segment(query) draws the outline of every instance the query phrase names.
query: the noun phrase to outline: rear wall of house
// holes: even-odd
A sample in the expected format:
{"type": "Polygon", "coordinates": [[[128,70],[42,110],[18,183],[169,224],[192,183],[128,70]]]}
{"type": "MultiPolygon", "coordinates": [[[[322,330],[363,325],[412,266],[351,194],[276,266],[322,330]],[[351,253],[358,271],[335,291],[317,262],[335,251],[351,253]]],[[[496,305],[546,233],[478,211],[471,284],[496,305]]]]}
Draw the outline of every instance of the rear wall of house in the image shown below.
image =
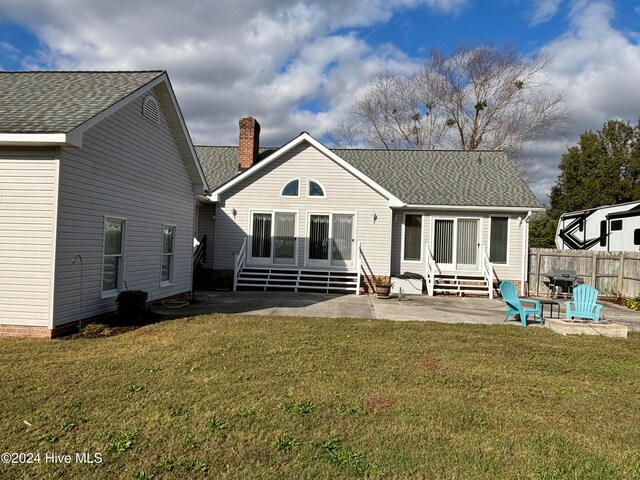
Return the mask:
{"type": "Polygon", "coordinates": [[[114,297],[104,298],[101,292],[104,224],[106,216],[125,219],[124,280],[127,289],[147,291],[150,301],[189,291],[191,284],[191,271],[194,225],[194,198],[193,185],[163,111],[157,123],[141,115],[143,98],[139,98],[84,133],[83,148],[64,150],[61,169],[58,233],[58,256],[56,271],[55,326],[79,319],[80,291],[82,287],[82,317],[90,317],[115,309],[114,297]],[[161,287],[162,233],[164,224],[176,226],[173,284],[161,287]],[[76,255],[81,255],[83,260],[83,281],[81,286],[80,263],[71,264],[76,255]]]}
{"type": "Polygon", "coordinates": [[[43,331],[48,328],[51,317],[55,246],[56,190],[59,161],[59,152],[48,150],[6,150],[0,151],[0,327],[0,332],[22,334],[17,326],[29,326],[42,327],[43,331]]]}
{"type": "MultiPolygon", "coordinates": [[[[484,248],[489,253],[490,243],[490,233],[491,217],[508,217],[507,260],[505,264],[494,264],[494,268],[499,280],[520,280],[522,276],[523,250],[524,246],[525,224],[519,220],[526,218],[527,212],[518,213],[465,211],[457,210],[398,210],[394,215],[393,225],[392,274],[396,275],[400,273],[411,272],[426,275],[425,256],[428,247],[433,255],[434,247],[434,219],[449,219],[466,218],[479,220],[480,240],[480,256],[484,248]],[[404,229],[404,213],[422,214],[422,257],[420,261],[406,261],[403,257],[404,229]]],[[[478,271],[480,271],[481,255],[478,259],[478,271]]],[[[452,273],[456,270],[451,270],[444,273],[452,273]]]]}
{"type": "Polygon", "coordinates": [[[251,212],[294,211],[297,215],[297,266],[302,269],[305,265],[306,239],[308,232],[308,214],[342,213],[355,215],[355,242],[361,242],[365,263],[365,272],[374,275],[389,275],[391,228],[391,212],[386,199],[311,145],[303,143],[225,193],[219,204],[216,217],[215,269],[233,269],[234,255],[238,254],[243,241],[251,232],[251,212]],[[281,197],[281,191],[289,181],[300,179],[299,197],[281,197]],[[307,186],[310,179],[320,183],[324,187],[326,198],[308,197],[307,186]]]}

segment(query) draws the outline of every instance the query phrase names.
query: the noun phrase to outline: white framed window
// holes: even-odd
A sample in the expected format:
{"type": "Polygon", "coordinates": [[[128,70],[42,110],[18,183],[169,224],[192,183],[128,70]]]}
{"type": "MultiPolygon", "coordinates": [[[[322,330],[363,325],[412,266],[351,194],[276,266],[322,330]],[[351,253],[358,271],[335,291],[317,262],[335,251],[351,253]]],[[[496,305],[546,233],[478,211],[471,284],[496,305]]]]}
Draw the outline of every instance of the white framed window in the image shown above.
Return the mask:
{"type": "Polygon", "coordinates": [[[421,261],[422,239],[422,214],[414,214],[404,213],[404,229],[403,252],[403,260],[408,261],[421,261]]]}
{"type": "Polygon", "coordinates": [[[174,271],[174,259],[176,228],[174,225],[169,225],[165,224],[162,228],[162,249],[161,272],[161,286],[169,285],[173,283],[174,271]]]}
{"type": "Polygon", "coordinates": [[[491,217],[490,222],[490,233],[489,258],[492,263],[499,264],[507,264],[508,252],[508,237],[509,217],[491,217]]]}
{"type": "Polygon", "coordinates": [[[308,196],[311,197],[322,197],[320,198],[326,197],[325,189],[321,183],[315,180],[310,179],[308,183],[308,196]]]}
{"type": "Polygon", "coordinates": [[[299,183],[300,183],[299,179],[295,179],[288,182],[283,188],[281,192],[281,196],[285,197],[286,196],[295,197],[299,197],[299,183]]]}
{"type": "Polygon", "coordinates": [[[121,218],[105,217],[103,233],[102,283],[101,296],[105,298],[116,296],[122,289],[124,274],[124,256],[125,250],[126,220],[121,218]]]}

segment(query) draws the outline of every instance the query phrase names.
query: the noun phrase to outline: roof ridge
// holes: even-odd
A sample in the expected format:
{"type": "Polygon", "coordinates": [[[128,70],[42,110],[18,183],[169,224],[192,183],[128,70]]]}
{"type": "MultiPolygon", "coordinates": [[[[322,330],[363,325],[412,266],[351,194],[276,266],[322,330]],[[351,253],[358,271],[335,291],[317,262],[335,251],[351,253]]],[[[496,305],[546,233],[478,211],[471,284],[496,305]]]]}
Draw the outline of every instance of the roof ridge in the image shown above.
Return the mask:
{"type": "Polygon", "coordinates": [[[58,73],[62,74],[67,73],[163,73],[167,70],[153,69],[148,70],[0,70],[0,74],[15,74],[19,73],[23,74],[28,73],[58,73]]]}

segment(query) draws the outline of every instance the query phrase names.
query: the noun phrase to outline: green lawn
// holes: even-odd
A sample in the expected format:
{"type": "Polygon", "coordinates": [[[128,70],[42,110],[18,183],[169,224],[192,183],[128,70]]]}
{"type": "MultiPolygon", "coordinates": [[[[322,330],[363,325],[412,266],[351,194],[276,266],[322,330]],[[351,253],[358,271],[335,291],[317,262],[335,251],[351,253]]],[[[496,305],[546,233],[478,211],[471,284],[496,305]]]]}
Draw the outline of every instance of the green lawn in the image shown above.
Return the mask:
{"type": "Polygon", "coordinates": [[[308,318],[286,318],[213,315],[164,322],[111,338],[48,341],[0,339],[0,452],[39,452],[41,463],[0,465],[0,478],[163,479],[203,478],[328,479],[357,477],[427,479],[640,479],[640,334],[623,340],[589,337],[563,337],[539,328],[308,318]],[[100,464],[76,464],[75,452],[102,456],[100,464]],[[51,454],[72,455],[71,464],[52,463],[51,454]]]}

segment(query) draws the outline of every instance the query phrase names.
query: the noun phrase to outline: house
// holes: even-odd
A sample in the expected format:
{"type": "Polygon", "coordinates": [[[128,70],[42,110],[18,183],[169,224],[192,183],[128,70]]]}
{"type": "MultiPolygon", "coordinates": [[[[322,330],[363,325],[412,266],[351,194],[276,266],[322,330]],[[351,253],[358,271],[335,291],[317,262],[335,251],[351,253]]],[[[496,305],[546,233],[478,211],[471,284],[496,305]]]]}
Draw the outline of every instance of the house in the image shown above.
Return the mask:
{"type": "Polygon", "coordinates": [[[640,201],[629,202],[572,212],[563,214],[559,219],[556,234],[556,245],[558,249],[570,249],[604,251],[640,251],[640,201]]]}
{"type": "Polygon", "coordinates": [[[240,119],[239,147],[195,147],[213,192],[198,205],[198,233],[214,237],[204,268],[234,271],[235,287],[290,288],[295,290],[344,291],[359,293],[361,286],[369,290],[378,277],[394,277],[407,272],[425,277],[428,292],[483,293],[492,296],[498,280],[512,280],[523,288],[527,270],[528,218],[542,206],[502,151],[401,151],[366,149],[329,149],[305,131],[280,148],[264,149],[259,146],[260,126],[254,118],[240,119]]]}
{"type": "Polygon", "coordinates": [[[207,193],[208,187],[168,77],[164,71],[138,72],[0,72],[0,262],[0,334],[53,337],[76,325],[80,318],[91,317],[114,310],[117,293],[125,289],[148,291],[150,301],[191,291],[195,196],[207,193]]]}

